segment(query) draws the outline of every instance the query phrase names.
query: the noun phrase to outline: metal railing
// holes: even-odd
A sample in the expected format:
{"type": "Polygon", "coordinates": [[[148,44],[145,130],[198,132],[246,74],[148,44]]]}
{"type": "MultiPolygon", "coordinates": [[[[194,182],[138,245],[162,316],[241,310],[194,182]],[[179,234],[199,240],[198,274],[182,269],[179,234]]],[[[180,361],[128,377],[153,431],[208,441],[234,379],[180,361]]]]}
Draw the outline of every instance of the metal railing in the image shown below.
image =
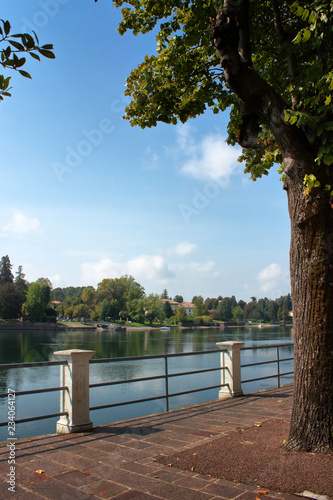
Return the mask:
{"type": "Polygon", "coordinates": [[[281,388],[281,378],[287,376],[291,375],[295,372],[292,371],[281,373],[280,368],[280,363],[293,360],[295,357],[280,358],[280,354],[279,349],[282,347],[293,347],[293,344],[289,343],[285,343],[281,344],[267,345],[262,345],[246,347],[241,348],[241,352],[242,351],[257,349],[271,349],[276,348],[276,359],[266,361],[244,364],[241,365],[241,368],[244,368],[256,366],[261,366],[269,364],[277,364],[277,373],[271,375],[244,380],[240,380],[242,384],[273,378],[277,378],[278,382],[278,387],[281,388]]]}
{"type": "MultiPolygon", "coordinates": [[[[0,365],[0,370],[11,369],[30,368],[34,367],[53,366],[60,366],[66,364],[61,361],[49,361],[47,362],[40,362],[18,363],[4,364],[0,365]]],[[[35,394],[50,392],[61,391],[65,391],[69,389],[66,387],[51,387],[25,391],[15,391],[15,398],[19,396],[35,394]]],[[[51,418],[59,417],[67,414],[67,412],[59,412],[45,415],[41,415],[22,419],[15,419],[15,424],[25,423],[40,420],[51,418]]],[[[8,393],[1,393],[0,398],[8,398],[8,393]]],[[[0,422],[0,427],[8,425],[8,420],[4,422],[0,422]]]]}
{"type": "Polygon", "coordinates": [[[169,393],[169,379],[175,377],[183,376],[216,371],[222,371],[226,369],[225,367],[219,367],[183,372],[169,373],[168,359],[171,358],[216,353],[221,352],[216,350],[210,350],[212,351],[197,352],[181,353],[164,355],[160,355],[114,358],[97,359],[89,361],[91,364],[100,363],[116,362],[148,360],[155,359],[155,360],[162,359],[164,360],[164,374],[155,376],[130,379],[124,379],[117,381],[112,381],[88,385],[90,389],[99,387],[119,385],[120,384],[141,382],[164,379],[165,383],[165,393],[160,395],[147,398],[143,398],[139,399],[90,407],[90,411],[98,410],[120,406],[137,403],[147,402],[160,399],[165,399],[166,403],[166,411],[169,411],[169,399],[172,397],[184,395],[207,390],[220,388],[228,384],[221,384],[194,389],[173,393],[169,393]]]}
{"type": "MultiPolygon", "coordinates": [[[[164,359],[164,373],[159,375],[144,377],[97,383],[89,385],[89,389],[93,389],[108,386],[115,386],[120,384],[144,382],[156,380],[164,380],[164,393],[157,396],[95,406],[89,408],[90,411],[99,410],[137,403],[142,403],[152,401],[159,399],[165,399],[166,403],[166,411],[170,410],[169,400],[173,397],[214,389],[219,389],[228,385],[222,382],[218,384],[179,392],[169,392],[169,380],[172,378],[218,371],[223,372],[228,369],[223,366],[180,372],[170,373],[168,360],[171,358],[227,352],[223,349],[206,351],[160,355],[92,359],[89,364],[108,363],[114,363],[128,361],[133,362],[141,360],[153,360],[164,359]]],[[[281,358],[279,349],[283,347],[293,347],[293,343],[282,343],[284,344],[264,345],[259,345],[247,347],[242,347],[240,351],[245,351],[257,349],[269,349],[276,348],[277,352],[276,359],[273,360],[242,364],[240,368],[245,368],[266,365],[275,363],[277,366],[277,373],[249,379],[241,380],[242,384],[273,378],[278,378],[278,388],[281,384],[281,378],[292,375],[293,371],[281,373],[280,363],[293,360],[293,357],[281,358]]],[[[0,365],[0,370],[19,368],[49,366],[67,366],[67,361],[51,361],[47,362],[25,363],[18,363],[4,364],[0,365]]],[[[68,391],[68,386],[59,386],[32,390],[15,392],[15,397],[19,396],[58,391],[68,391]]],[[[15,420],[16,424],[55,417],[68,416],[68,412],[62,412],[15,420]]],[[[8,397],[8,393],[2,393],[0,398],[8,397]]],[[[0,426],[8,425],[7,421],[0,422],[0,426]]]]}

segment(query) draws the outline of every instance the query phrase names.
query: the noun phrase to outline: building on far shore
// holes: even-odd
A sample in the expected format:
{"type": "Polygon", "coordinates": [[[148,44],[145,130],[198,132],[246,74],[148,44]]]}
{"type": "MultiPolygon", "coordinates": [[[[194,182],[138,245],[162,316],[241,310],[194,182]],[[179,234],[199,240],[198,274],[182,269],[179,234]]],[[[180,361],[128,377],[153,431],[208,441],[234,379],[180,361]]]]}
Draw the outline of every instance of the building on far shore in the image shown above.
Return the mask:
{"type": "Polygon", "coordinates": [[[180,304],[185,310],[187,315],[193,315],[195,306],[193,303],[189,302],[184,302],[180,304]]]}
{"type": "Polygon", "coordinates": [[[181,305],[180,303],[169,299],[162,299],[162,303],[165,304],[167,302],[169,302],[170,305],[172,310],[175,314],[176,311],[176,308],[180,305],[181,305]]]}
{"type": "Polygon", "coordinates": [[[170,305],[173,312],[175,313],[178,306],[182,306],[185,310],[187,315],[193,315],[195,306],[193,303],[189,302],[184,302],[180,303],[169,299],[162,299],[162,303],[165,304],[163,303],[169,302],[170,305]]]}

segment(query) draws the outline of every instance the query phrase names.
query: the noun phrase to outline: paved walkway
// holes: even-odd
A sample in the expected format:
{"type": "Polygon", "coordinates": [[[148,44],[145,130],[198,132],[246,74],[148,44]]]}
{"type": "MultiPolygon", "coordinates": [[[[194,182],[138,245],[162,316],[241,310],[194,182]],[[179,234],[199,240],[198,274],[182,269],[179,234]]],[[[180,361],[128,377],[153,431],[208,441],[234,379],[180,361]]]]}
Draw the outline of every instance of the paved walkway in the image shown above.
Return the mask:
{"type": "Polygon", "coordinates": [[[16,443],[15,492],[8,491],[10,466],[8,462],[10,450],[6,442],[0,449],[0,499],[11,498],[29,500],[45,498],[70,500],[96,498],[114,498],[118,500],[155,500],[159,499],[184,500],[234,499],[241,500],[281,498],[286,499],[298,498],[290,495],[270,491],[264,496],[258,492],[260,485],[250,486],[205,476],[171,467],[167,467],[156,462],[161,455],[169,455],[213,440],[236,428],[243,428],[272,419],[289,419],[292,402],[292,384],[279,389],[272,389],[232,399],[204,403],[166,413],[158,414],[97,427],[93,432],[60,436],[54,435],[26,439],[16,443]]]}

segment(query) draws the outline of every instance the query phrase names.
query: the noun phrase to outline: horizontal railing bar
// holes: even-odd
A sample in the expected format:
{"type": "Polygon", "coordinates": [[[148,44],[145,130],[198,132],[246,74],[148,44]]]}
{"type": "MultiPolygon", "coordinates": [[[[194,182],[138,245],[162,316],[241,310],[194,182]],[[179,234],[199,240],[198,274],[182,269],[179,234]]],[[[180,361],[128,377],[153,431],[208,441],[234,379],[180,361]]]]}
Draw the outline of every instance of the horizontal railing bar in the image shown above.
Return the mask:
{"type": "Polygon", "coordinates": [[[281,363],[285,361],[293,360],[294,358],[295,357],[291,357],[289,358],[278,359],[267,361],[259,362],[246,364],[242,364],[241,367],[242,368],[266,364],[271,363],[277,363],[277,362],[281,363]]]}
{"type": "Polygon", "coordinates": [[[167,397],[171,397],[183,395],[201,391],[218,388],[223,387],[229,385],[227,384],[220,384],[218,385],[212,386],[196,389],[191,390],[167,395],[161,395],[149,398],[128,401],[124,402],[114,403],[110,404],[91,407],[88,409],[91,411],[109,408],[131,404],[139,403],[143,402],[147,402],[160,399],[166,399],[167,397]]]}
{"type": "Polygon", "coordinates": [[[290,371],[292,372],[286,372],[279,375],[280,377],[280,378],[284,376],[291,375],[295,374],[294,373],[294,371],[290,371]]]}
{"type": "MultiPolygon", "coordinates": [[[[68,415],[68,413],[66,412],[59,412],[61,413],[48,414],[48,415],[33,417],[22,419],[16,419],[12,422],[9,423],[13,424],[12,423],[18,424],[45,419],[59,417],[59,416],[68,415]]],[[[4,426],[8,425],[8,422],[0,422],[0,426],[4,426]]]]}
{"type": "Polygon", "coordinates": [[[214,368],[204,369],[186,372],[172,373],[168,373],[168,378],[173,377],[185,375],[190,375],[199,373],[203,373],[208,372],[225,370],[227,368],[225,367],[216,367],[214,368]]]}
{"type": "MultiPolygon", "coordinates": [[[[50,388],[40,389],[25,391],[21,391],[15,392],[15,396],[19,396],[26,395],[42,393],[49,392],[60,391],[64,390],[68,390],[69,389],[65,386],[63,387],[58,387],[50,388]]],[[[1,395],[0,393],[0,398],[8,397],[8,393],[2,393],[1,395]]]]}
{"type": "Polygon", "coordinates": [[[133,361],[153,359],[161,359],[173,357],[189,356],[203,354],[218,353],[222,351],[227,351],[227,349],[214,349],[216,350],[200,351],[189,352],[181,353],[176,353],[161,355],[134,356],[130,357],[121,357],[107,358],[91,359],[89,363],[90,364],[103,363],[119,361],[133,361]]]}
{"type": "Polygon", "coordinates": [[[245,364],[243,364],[242,363],[241,368],[244,368],[254,366],[258,366],[266,364],[277,363],[280,361],[278,359],[274,359],[276,360],[265,361],[253,363],[245,364]]]}
{"type": "MultiPolygon", "coordinates": [[[[101,382],[97,384],[91,384],[88,386],[92,389],[96,387],[105,387],[113,385],[126,384],[134,382],[146,382],[150,380],[155,380],[166,379],[166,375],[157,375],[153,377],[146,377],[136,378],[130,379],[118,380],[111,382],[101,382]]],[[[203,373],[217,371],[226,370],[225,366],[220,367],[215,368],[207,368],[200,370],[195,370],[190,372],[168,373],[168,377],[179,377],[183,375],[194,375],[197,373],[203,373]]]]}
{"type": "Polygon", "coordinates": [[[257,345],[251,346],[241,347],[241,351],[245,350],[258,349],[272,348],[289,347],[294,347],[294,344],[292,343],[283,343],[281,344],[277,344],[257,345]]]}
{"type": "Polygon", "coordinates": [[[159,376],[145,377],[133,379],[127,379],[116,381],[107,382],[92,384],[89,385],[89,388],[93,388],[107,386],[123,384],[128,383],[137,382],[148,381],[152,380],[165,379],[167,375],[161,375],[159,376]]]}
{"type": "Polygon", "coordinates": [[[202,388],[185,391],[182,392],[169,394],[169,397],[173,397],[177,396],[184,395],[196,392],[207,390],[214,389],[222,387],[228,386],[228,384],[218,384],[220,385],[216,385],[202,388]]]}
{"type": "Polygon", "coordinates": [[[30,367],[53,366],[65,365],[68,363],[65,361],[46,361],[44,362],[36,362],[20,363],[0,364],[0,369],[23,368],[30,367]]]}
{"type": "Polygon", "coordinates": [[[160,399],[166,399],[166,395],[159,395],[161,396],[156,396],[154,397],[128,401],[103,405],[88,408],[91,411],[103,409],[126,405],[131,404],[143,402],[147,402],[160,399]]]}
{"type": "Polygon", "coordinates": [[[242,384],[256,381],[263,380],[271,378],[277,378],[280,376],[277,374],[273,375],[267,376],[251,379],[245,380],[241,380],[241,382],[242,384]]]}
{"type": "MultiPolygon", "coordinates": [[[[164,379],[167,377],[166,375],[157,375],[159,376],[145,377],[133,379],[127,379],[116,381],[107,382],[92,384],[89,385],[90,388],[93,388],[107,386],[138,382],[155,380],[164,379]]],[[[169,378],[178,376],[189,375],[208,372],[225,370],[225,367],[217,367],[213,368],[191,371],[187,372],[183,372],[168,374],[169,378]]]]}
{"type": "Polygon", "coordinates": [[[257,381],[272,378],[276,378],[294,374],[294,373],[292,370],[291,372],[287,372],[273,375],[269,376],[267,376],[251,379],[246,380],[242,380],[241,383],[245,383],[257,381]]]}

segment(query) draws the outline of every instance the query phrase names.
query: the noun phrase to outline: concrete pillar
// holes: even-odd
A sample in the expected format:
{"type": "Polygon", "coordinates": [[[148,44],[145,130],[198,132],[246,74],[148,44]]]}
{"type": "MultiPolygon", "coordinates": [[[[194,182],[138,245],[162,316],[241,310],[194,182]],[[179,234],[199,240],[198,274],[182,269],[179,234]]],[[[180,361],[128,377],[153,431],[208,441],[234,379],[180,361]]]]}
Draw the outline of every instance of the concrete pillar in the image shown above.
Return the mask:
{"type": "Polygon", "coordinates": [[[95,353],[95,351],[74,349],[54,352],[55,357],[59,360],[68,362],[64,365],[60,365],[60,385],[68,387],[68,390],[61,391],[60,398],[60,412],[67,412],[69,416],[63,415],[57,423],[56,428],[57,433],[71,433],[87,431],[93,428],[93,424],[89,418],[89,361],[95,353]]]}
{"type": "Polygon", "coordinates": [[[216,344],[221,351],[220,355],[221,367],[225,366],[225,370],[221,370],[221,384],[228,384],[223,386],[219,392],[219,399],[223,399],[233,397],[242,396],[243,392],[241,386],[241,369],[240,350],[244,343],[245,342],[238,342],[229,341],[225,342],[220,342],[216,344]]]}

